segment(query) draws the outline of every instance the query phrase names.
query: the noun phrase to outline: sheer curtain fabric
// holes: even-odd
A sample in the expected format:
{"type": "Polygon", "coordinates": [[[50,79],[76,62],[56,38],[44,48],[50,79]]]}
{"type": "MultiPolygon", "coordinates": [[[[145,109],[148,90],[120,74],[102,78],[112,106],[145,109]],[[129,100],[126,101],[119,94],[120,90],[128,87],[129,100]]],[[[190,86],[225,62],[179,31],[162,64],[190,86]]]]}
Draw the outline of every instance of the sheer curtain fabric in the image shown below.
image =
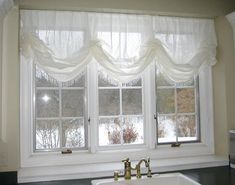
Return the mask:
{"type": "Polygon", "coordinates": [[[214,27],[214,21],[209,19],[199,19],[170,17],[143,15],[98,13],[84,12],[56,11],[21,10],[21,38],[20,43],[22,59],[35,62],[38,66],[44,70],[57,80],[63,82],[70,81],[80,74],[89,62],[96,62],[112,77],[122,82],[127,82],[136,78],[141,74],[150,63],[155,62],[159,69],[167,78],[170,82],[184,82],[189,80],[198,73],[201,67],[216,64],[216,39],[214,27]]]}

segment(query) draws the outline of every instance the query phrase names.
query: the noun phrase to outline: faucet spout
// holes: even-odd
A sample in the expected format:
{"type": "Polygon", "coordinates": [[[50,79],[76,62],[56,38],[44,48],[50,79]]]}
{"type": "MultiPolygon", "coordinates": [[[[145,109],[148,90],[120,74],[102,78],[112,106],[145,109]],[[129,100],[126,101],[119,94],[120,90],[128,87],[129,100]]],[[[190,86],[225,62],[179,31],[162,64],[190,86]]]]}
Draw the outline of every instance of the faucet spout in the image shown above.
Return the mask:
{"type": "Polygon", "coordinates": [[[148,160],[144,159],[141,159],[136,166],[135,169],[137,171],[136,176],[137,178],[141,178],[141,176],[142,176],[140,171],[140,167],[143,162],[145,163],[145,167],[148,168],[147,177],[150,177],[148,178],[152,177],[151,173],[150,164],[150,158],[146,159],[148,160]]]}
{"type": "Polygon", "coordinates": [[[136,166],[142,166],[140,165],[144,162],[145,163],[145,167],[148,167],[149,166],[149,162],[145,159],[141,159],[136,166]]]}

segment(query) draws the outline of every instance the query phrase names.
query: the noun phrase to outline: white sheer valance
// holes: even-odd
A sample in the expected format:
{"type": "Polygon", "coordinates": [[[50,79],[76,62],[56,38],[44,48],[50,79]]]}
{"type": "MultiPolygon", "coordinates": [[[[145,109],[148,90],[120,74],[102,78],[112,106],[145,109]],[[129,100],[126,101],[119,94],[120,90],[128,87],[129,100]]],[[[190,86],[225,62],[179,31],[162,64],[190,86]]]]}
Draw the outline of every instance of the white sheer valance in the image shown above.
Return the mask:
{"type": "Polygon", "coordinates": [[[159,69],[170,81],[177,82],[184,82],[189,80],[198,73],[201,67],[207,65],[212,65],[216,63],[216,39],[213,20],[169,17],[142,15],[117,14],[82,12],[56,11],[21,10],[21,39],[20,43],[22,55],[25,60],[33,61],[52,76],[59,81],[65,82],[73,79],[81,73],[86,65],[92,61],[96,62],[110,75],[120,81],[127,82],[139,76],[150,63],[155,62],[159,69]]]}

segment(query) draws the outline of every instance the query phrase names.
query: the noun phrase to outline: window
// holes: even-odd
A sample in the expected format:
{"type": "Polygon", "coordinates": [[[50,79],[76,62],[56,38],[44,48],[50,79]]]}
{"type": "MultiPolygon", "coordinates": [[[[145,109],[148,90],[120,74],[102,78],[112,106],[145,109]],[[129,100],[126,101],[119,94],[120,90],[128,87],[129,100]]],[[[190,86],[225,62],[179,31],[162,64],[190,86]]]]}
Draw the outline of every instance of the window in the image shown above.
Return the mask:
{"type": "MultiPolygon", "coordinates": [[[[86,83],[85,72],[76,79],[70,82],[60,83],[48,75],[41,69],[35,65],[35,111],[34,115],[35,119],[34,126],[34,151],[59,151],[65,148],[70,148],[74,150],[88,149],[88,134],[88,112],[86,99],[88,102],[90,97],[87,97],[85,85],[86,83]]],[[[98,109],[97,135],[98,141],[96,147],[103,149],[119,147],[125,148],[125,146],[146,144],[146,138],[145,133],[150,132],[146,128],[144,109],[146,105],[144,94],[144,87],[147,88],[144,84],[143,77],[132,81],[128,83],[119,83],[97,67],[96,71],[98,82],[96,87],[98,91],[97,100],[97,104],[92,104],[98,109]]],[[[183,84],[169,84],[157,69],[156,82],[155,87],[157,115],[157,135],[156,144],[162,144],[196,142],[200,142],[199,105],[198,79],[195,79],[190,82],[183,84]]],[[[152,102],[155,97],[149,97],[152,102]]],[[[149,124],[155,124],[154,122],[149,124]]]]}
{"type": "Polygon", "coordinates": [[[20,47],[20,140],[21,163],[19,177],[25,181],[49,180],[81,177],[85,178],[93,176],[106,176],[118,168],[121,159],[128,157],[134,162],[148,155],[153,161],[152,168],[159,170],[157,161],[162,159],[161,170],[168,170],[171,166],[175,169],[180,160],[179,168],[194,168],[203,163],[204,167],[217,160],[210,156],[214,151],[213,106],[212,79],[211,66],[215,64],[215,56],[216,40],[213,20],[166,17],[145,15],[111,14],[104,13],[21,10],[20,47]],[[198,77],[190,83],[180,84],[170,84],[156,71],[155,60],[159,70],[163,71],[176,80],[185,80],[197,73],[198,77]],[[115,81],[115,76],[121,80],[134,79],[129,83],[123,83],[115,81]],[[60,152],[68,148],[72,149],[72,154],[64,155],[60,152]],[[171,143],[181,142],[179,149],[172,148],[171,143]],[[64,84],[60,81],[69,81],[64,84]]]}
{"type": "Polygon", "coordinates": [[[189,82],[182,84],[172,84],[168,83],[164,77],[157,70],[156,81],[156,86],[157,108],[157,125],[158,123],[157,132],[157,143],[161,144],[189,142],[200,142],[199,111],[198,79],[196,78],[189,82]]]}
{"type": "MultiPolygon", "coordinates": [[[[150,87],[146,86],[142,77],[126,84],[117,82],[96,66],[95,73],[97,81],[92,89],[97,89],[97,94],[93,93],[88,95],[85,85],[90,83],[87,79],[91,79],[92,74],[86,79],[84,74],[72,82],[64,83],[60,83],[50,77],[40,68],[36,66],[35,81],[35,110],[34,115],[35,119],[34,128],[34,151],[53,151],[60,150],[64,148],[71,148],[74,150],[89,148],[88,144],[92,137],[96,137],[96,142],[95,147],[104,149],[109,148],[122,147],[139,144],[146,144],[146,133],[150,132],[146,128],[146,116],[144,111],[149,102],[145,102],[144,91],[150,91],[150,87]],[[89,96],[95,96],[94,106],[98,113],[95,117],[96,121],[96,136],[89,134],[88,121],[88,115],[90,115],[88,108],[88,103],[92,97],[89,96]]],[[[160,73],[157,69],[153,69],[157,71],[155,89],[155,95],[151,93],[150,102],[156,101],[157,124],[156,129],[156,144],[162,144],[196,142],[200,142],[200,125],[198,79],[195,79],[188,83],[182,84],[169,84],[160,73]]],[[[138,52],[142,37],[140,33],[132,32],[128,33],[120,32],[98,32],[98,38],[103,40],[112,47],[107,50],[122,65],[123,58],[128,58],[135,57],[138,52]]],[[[167,38],[168,43],[176,36],[171,34],[168,38],[165,34],[156,34],[155,36],[162,41],[167,38]]],[[[83,43],[84,33],[80,31],[74,31],[72,32],[80,42],[78,43],[83,43]]],[[[69,35],[69,31],[62,31],[63,37],[56,32],[55,37],[66,39],[69,35]]],[[[56,43],[57,50],[63,55],[64,51],[60,43],[56,43]]],[[[43,40],[46,34],[52,34],[41,29],[40,34],[43,40]]],[[[183,43],[185,35],[178,35],[183,43]]],[[[80,45],[74,48],[82,48],[80,45]]],[[[155,122],[148,123],[154,125],[155,122]]],[[[128,63],[132,61],[124,61],[128,63]]],[[[154,73],[149,74],[154,76],[154,73]]]]}
{"type": "MultiPolygon", "coordinates": [[[[22,60],[22,78],[22,110],[27,110],[22,113],[22,122],[28,123],[23,125],[28,128],[23,129],[22,133],[28,132],[25,137],[29,137],[28,144],[31,148],[27,149],[26,144],[24,151],[29,156],[33,153],[37,154],[40,152],[52,152],[57,153],[64,149],[70,148],[74,153],[83,154],[90,153],[99,155],[99,152],[107,151],[115,153],[117,158],[124,152],[131,157],[128,151],[129,149],[144,150],[137,154],[144,156],[151,149],[156,157],[156,158],[164,153],[166,148],[169,149],[172,143],[183,143],[188,147],[187,143],[197,143],[198,147],[194,147],[196,153],[210,153],[213,149],[210,138],[212,134],[207,137],[206,130],[214,130],[209,128],[211,122],[210,117],[212,108],[207,107],[211,105],[207,97],[212,97],[210,94],[210,82],[204,79],[210,79],[210,69],[206,69],[201,71],[198,77],[187,83],[181,84],[170,84],[159,72],[154,63],[148,66],[142,74],[132,81],[128,83],[121,83],[114,80],[99,64],[92,62],[88,64],[83,73],[71,81],[64,83],[59,82],[49,75],[38,66],[34,64],[30,64],[26,61],[22,60]],[[156,114],[157,120],[153,119],[156,114]],[[164,143],[165,147],[161,147],[164,143]],[[31,154],[27,153],[31,150],[31,154]]],[[[113,52],[118,46],[122,47],[122,43],[116,44],[116,40],[120,41],[117,37],[122,37],[122,34],[119,35],[115,34],[110,38],[106,32],[101,32],[100,36],[104,40],[113,44],[113,52]],[[107,39],[113,38],[112,42],[107,39]]],[[[132,49],[127,52],[117,53],[116,58],[123,62],[122,57],[134,55],[132,49]]],[[[142,39],[139,34],[133,33],[133,39],[136,40],[142,39]]],[[[173,157],[180,154],[172,152],[169,156],[173,157]]],[[[182,147],[180,151],[187,150],[187,147],[182,147]]],[[[95,163],[96,159],[94,156],[93,160],[95,163]]],[[[189,155],[194,150],[190,150],[189,155]]]]}
{"type": "MultiPolygon", "coordinates": [[[[29,62],[21,60],[21,110],[21,163],[24,169],[38,168],[46,170],[50,167],[67,166],[66,168],[69,172],[74,173],[72,166],[81,165],[82,171],[90,172],[91,168],[87,163],[94,165],[95,170],[100,171],[104,163],[110,164],[112,167],[114,162],[120,162],[120,158],[127,156],[134,160],[138,160],[142,157],[148,155],[152,160],[166,158],[173,159],[179,157],[184,157],[209,155],[214,153],[212,112],[213,108],[212,99],[211,72],[211,68],[206,68],[200,72],[199,77],[192,83],[185,86],[173,86],[165,82],[161,84],[158,77],[155,89],[155,65],[152,65],[147,68],[141,79],[137,79],[129,84],[118,84],[113,80],[106,76],[101,79],[101,74],[97,66],[93,63],[89,64],[84,72],[84,76],[78,77],[75,81],[63,84],[57,82],[46,74],[43,70],[29,62]],[[176,150],[170,147],[169,142],[158,142],[162,139],[169,139],[167,138],[159,138],[160,134],[156,133],[157,127],[154,117],[156,110],[159,112],[158,116],[171,114],[177,116],[185,115],[195,116],[196,130],[196,135],[184,138],[189,142],[198,142],[196,143],[183,143],[181,147],[176,150]],[[173,89],[177,93],[177,88],[182,89],[195,89],[194,93],[195,103],[195,109],[192,108],[190,112],[176,112],[159,111],[160,106],[156,109],[155,92],[161,89],[173,89]],[[103,102],[98,99],[104,91],[110,94],[110,90],[115,96],[110,98],[118,102],[116,110],[107,115],[107,109],[103,111],[99,110],[103,102]],[[139,138],[134,142],[129,143],[124,141],[124,132],[126,120],[132,119],[139,138]],[[120,118],[119,136],[118,145],[109,139],[106,128],[112,131],[112,126],[118,123],[114,118],[120,118]],[[59,153],[64,148],[72,148],[73,154],[64,156],[59,153]],[[40,135],[36,136],[36,126],[38,122],[40,125],[40,135]],[[77,101],[72,102],[66,98],[74,95],[77,101]],[[51,110],[44,105],[51,106],[52,102],[55,109],[51,110]],[[64,90],[71,92],[68,96],[62,94],[64,90]],[[125,107],[122,102],[127,100],[129,106],[125,107]],[[39,144],[46,135],[44,145],[39,144]],[[45,106],[38,112],[39,105],[45,106]],[[104,123],[100,122],[109,117],[108,121],[104,123]],[[99,132],[100,124],[104,131],[99,132]],[[130,91],[131,96],[124,96],[130,91]],[[134,100],[134,105],[131,98],[140,100],[138,101],[134,100]],[[73,122],[76,119],[82,122],[73,122]],[[76,102],[81,102],[74,107],[76,102]],[[198,120],[200,114],[200,126],[198,120]],[[130,107],[135,109],[129,111],[130,107]],[[73,112],[70,108],[77,110],[73,112]],[[200,100],[196,98],[200,95],[200,100]],[[63,125],[67,128],[63,130],[63,125]],[[100,135],[103,139],[99,140],[100,135]],[[67,102],[65,107],[62,106],[67,102]],[[200,101],[200,104],[195,102],[200,101]],[[200,113],[198,110],[200,106],[200,113]]],[[[176,136],[178,137],[178,141],[182,142],[180,135],[176,135],[172,142],[176,142],[176,136]]]]}
{"type": "Polygon", "coordinates": [[[116,82],[100,71],[98,76],[99,96],[99,146],[117,145],[136,144],[144,144],[144,123],[143,104],[142,83],[142,79],[138,79],[132,82],[125,84],[123,84],[116,82]]]}
{"type": "Polygon", "coordinates": [[[35,111],[34,115],[35,119],[34,124],[34,151],[49,151],[60,150],[64,148],[71,148],[82,149],[87,148],[87,124],[85,121],[85,104],[84,100],[86,91],[85,88],[85,73],[78,78],[71,82],[64,83],[60,83],[51,77],[47,75],[44,71],[35,65],[35,111]]]}
{"type": "MultiPolygon", "coordinates": [[[[88,131],[87,106],[85,101],[86,97],[85,78],[85,72],[83,75],[72,81],[64,83],[60,83],[51,77],[36,65],[34,65],[35,72],[34,75],[35,96],[34,113],[34,151],[60,151],[65,148],[69,148],[75,150],[87,149],[88,145],[88,131]]],[[[98,87],[98,105],[93,105],[98,108],[99,112],[98,135],[98,146],[101,147],[107,146],[112,147],[129,145],[144,144],[144,111],[143,106],[144,102],[142,78],[134,80],[128,83],[120,83],[110,78],[106,73],[97,70],[98,74],[98,87]]]]}

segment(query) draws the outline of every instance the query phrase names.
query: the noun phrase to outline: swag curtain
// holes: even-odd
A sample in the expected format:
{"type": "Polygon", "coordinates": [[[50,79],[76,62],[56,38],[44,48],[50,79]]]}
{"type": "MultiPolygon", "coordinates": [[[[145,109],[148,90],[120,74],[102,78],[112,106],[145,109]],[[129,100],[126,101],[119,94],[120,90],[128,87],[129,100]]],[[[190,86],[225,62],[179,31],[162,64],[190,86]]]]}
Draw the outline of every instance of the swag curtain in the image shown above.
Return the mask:
{"type": "Polygon", "coordinates": [[[127,82],[138,77],[150,63],[155,62],[159,70],[170,82],[186,82],[196,75],[203,66],[213,65],[217,62],[215,58],[216,52],[216,39],[213,20],[156,16],[100,13],[59,11],[21,10],[21,38],[20,45],[23,60],[33,61],[55,79],[62,82],[70,81],[80,74],[89,62],[94,61],[98,63],[109,75],[122,82],[127,82]]]}

